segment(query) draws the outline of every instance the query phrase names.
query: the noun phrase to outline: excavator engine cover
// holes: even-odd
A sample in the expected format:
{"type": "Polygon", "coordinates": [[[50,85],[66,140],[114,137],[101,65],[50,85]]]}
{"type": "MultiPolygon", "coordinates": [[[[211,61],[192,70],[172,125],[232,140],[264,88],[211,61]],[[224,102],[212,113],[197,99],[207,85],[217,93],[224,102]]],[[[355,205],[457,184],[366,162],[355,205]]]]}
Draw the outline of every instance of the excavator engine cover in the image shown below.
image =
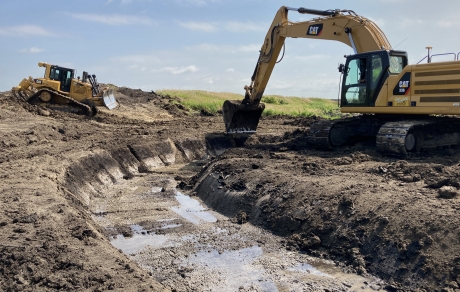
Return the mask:
{"type": "Polygon", "coordinates": [[[239,100],[226,100],[223,105],[223,113],[224,121],[227,133],[250,132],[255,132],[257,128],[260,118],[265,107],[263,103],[248,105],[243,103],[239,100]]]}

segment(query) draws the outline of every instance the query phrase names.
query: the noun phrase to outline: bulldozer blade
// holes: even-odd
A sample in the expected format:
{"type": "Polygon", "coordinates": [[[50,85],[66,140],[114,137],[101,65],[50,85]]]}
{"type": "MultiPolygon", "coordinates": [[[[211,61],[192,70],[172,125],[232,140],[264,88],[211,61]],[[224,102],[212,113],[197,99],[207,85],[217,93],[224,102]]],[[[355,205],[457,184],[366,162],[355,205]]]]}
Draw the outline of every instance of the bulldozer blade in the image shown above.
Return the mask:
{"type": "Polygon", "coordinates": [[[27,101],[29,98],[28,94],[22,91],[17,90],[13,90],[12,92],[14,97],[18,99],[23,101],[27,101]]]}
{"type": "Polygon", "coordinates": [[[103,94],[103,100],[104,106],[110,110],[111,110],[117,107],[117,102],[114,96],[113,91],[112,89],[107,89],[103,94]]]}
{"type": "Polygon", "coordinates": [[[228,133],[255,132],[257,128],[260,118],[265,107],[264,103],[260,103],[252,105],[248,105],[244,104],[239,100],[226,100],[223,105],[223,115],[227,134],[228,133]]]}

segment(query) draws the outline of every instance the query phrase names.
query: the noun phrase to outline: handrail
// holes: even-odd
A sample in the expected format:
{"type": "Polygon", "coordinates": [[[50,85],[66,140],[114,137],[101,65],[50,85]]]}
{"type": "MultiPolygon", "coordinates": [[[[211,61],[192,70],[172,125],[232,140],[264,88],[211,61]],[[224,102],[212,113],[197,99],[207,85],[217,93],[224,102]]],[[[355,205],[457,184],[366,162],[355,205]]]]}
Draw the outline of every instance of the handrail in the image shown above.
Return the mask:
{"type": "Polygon", "coordinates": [[[456,58],[456,54],[454,53],[441,53],[443,54],[439,54],[431,55],[431,60],[432,58],[432,57],[436,56],[449,55],[454,55],[454,61],[458,60],[458,58],[456,58]]]}
{"type": "Polygon", "coordinates": [[[432,62],[432,58],[435,56],[452,55],[454,56],[454,61],[456,61],[460,60],[460,52],[457,54],[450,52],[452,53],[446,53],[430,55],[429,54],[422,59],[418,62],[416,63],[418,64],[425,60],[425,59],[429,59],[427,61],[427,63],[431,63],[432,62]]]}

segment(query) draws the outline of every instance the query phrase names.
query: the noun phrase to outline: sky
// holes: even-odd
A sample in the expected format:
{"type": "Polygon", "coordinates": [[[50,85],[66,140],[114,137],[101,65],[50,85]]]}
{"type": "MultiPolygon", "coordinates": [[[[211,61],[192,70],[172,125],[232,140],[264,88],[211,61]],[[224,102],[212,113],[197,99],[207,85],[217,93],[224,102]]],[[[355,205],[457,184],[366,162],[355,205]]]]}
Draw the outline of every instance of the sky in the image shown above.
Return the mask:
{"type": "MultiPolygon", "coordinates": [[[[39,61],[76,69],[78,77],[85,71],[97,75],[98,81],[142,90],[187,89],[244,94],[244,85],[249,85],[264,38],[277,11],[281,6],[302,7],[320,10],[337,9],[348,9],[372,20],[384,31],[393,48],[408,51],[410,63],[416,63],[426,56],[426,46],[433,46],[432,54],[460,52],[460,21],[458,17],[460,1],[456,0],[324,0],[320,1],[294,0],[277,1],[271,0],[77,0],[70,1],[54,0],[29,1],[23,0],[0,0],[0,91],[7,91],[29,76],[42,77],[45,69],[37,66],[39,61]]],[[[266,89],[265,94],[306,97],[337,98],[339,85],[338,63],[344,63],[344,56],[354,53],[351,48],[339,42],[320,40],[287,38],[284,58],[275,68],[266,89]]],[[[306,21],[316,16],[289,11],[289,19],[293,21],[306,21]]]]}

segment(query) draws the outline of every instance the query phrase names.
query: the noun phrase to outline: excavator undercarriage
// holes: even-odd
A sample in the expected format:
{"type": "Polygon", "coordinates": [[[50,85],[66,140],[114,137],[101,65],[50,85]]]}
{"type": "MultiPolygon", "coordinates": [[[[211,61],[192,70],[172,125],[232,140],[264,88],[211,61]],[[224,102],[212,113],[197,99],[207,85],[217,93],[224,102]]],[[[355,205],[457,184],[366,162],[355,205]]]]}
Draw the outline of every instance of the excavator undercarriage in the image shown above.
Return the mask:
{"type": "Polygon", "coordinates": [[[376,146],[379,152],[388,155],[403,156],[411,153],[415,153],[449,147],[457,147],[460,143],[460,119],[453,117],[415,116],[386,116],[364,115],[363,116],[341,119],[333,121],[329,120],[323,120],[312,124],[308,136],[308,141],[313,148],[332,150],[341,146],[354,144],[360,141],[369,140],[375,140],[376,146]]]}

